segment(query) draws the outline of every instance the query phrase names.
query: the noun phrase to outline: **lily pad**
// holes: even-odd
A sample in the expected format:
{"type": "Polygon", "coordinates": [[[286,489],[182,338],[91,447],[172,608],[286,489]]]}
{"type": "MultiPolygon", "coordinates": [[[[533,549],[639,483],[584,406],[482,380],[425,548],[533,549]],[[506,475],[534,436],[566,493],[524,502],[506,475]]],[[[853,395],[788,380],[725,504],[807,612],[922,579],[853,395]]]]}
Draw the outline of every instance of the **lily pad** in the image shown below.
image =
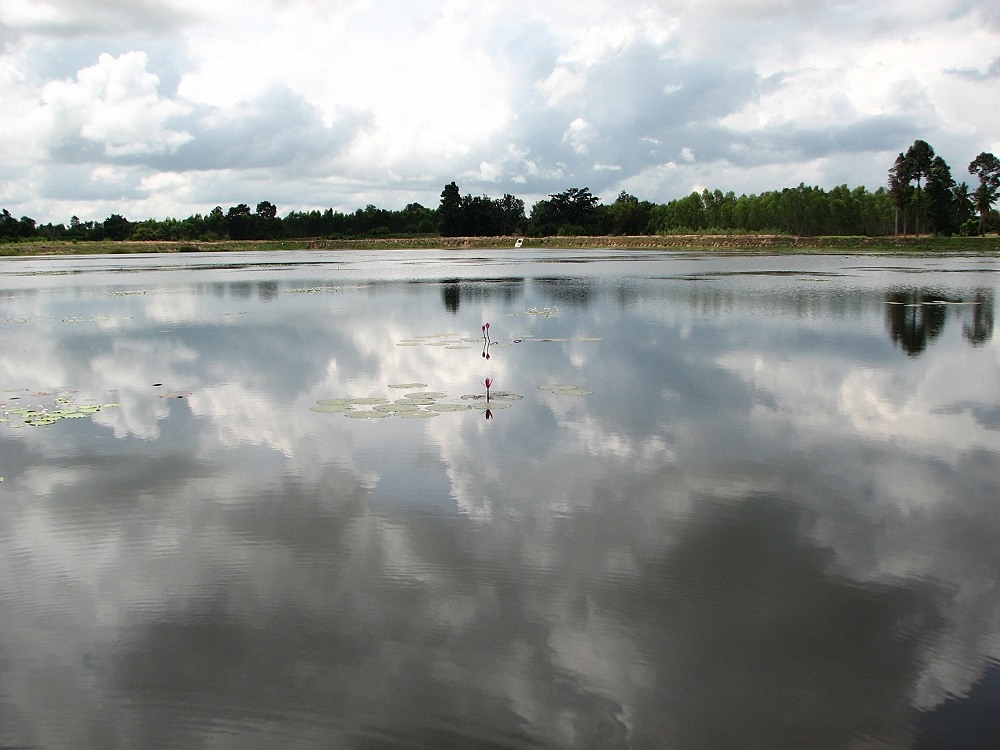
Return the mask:
{"type": "Polygon", "coordinates": [[[363,420],[388,418],[390,414],[384,412],[369,410],[360,411],[358,410],[352,410],[344,413],[346,417],[363,420]]]}
{"type": "Polygon", "coordinates": [[[515,393],[504,391],[491,392],[490,400],[496,400],[511,401],[522,400],[523,396],[515,393]]]}
{"type": "Polygon", "coordinates": [[[371,405],[388,403],[388,399],[375,397],[369,397],[367,398],[353,398],[349,399],[349,403],[356,405],[371,405]]]}
{"type": "Polygon", "coordinates": [[[387,387],[395,389],[406,389],[425,388],[429,386],[425,383],[404,383],[400,384],[391,384],[387,387]]]}
{"type": "Polygon", "coordinates": [[[433,403],[427,406],[427,410],[437,412],[450,412],[465,411],[472,408],[470,404],[448,403],[433,403]]]}
{"type": "Polygon", "coordinates": [[[400,403],[376,404],[372,408],[377,411],[401,415],[419,410],[420,406],[411,402],[407,403],[400,403]]]}
{"type": "Polygon", "coordinates": [[[312,411],[322,413],[344,413],[352,410],[353,408],[352,404],[336,403],[318,403],[310,408],[312,411]]]}
{"type": "Polygon", "coordinates": [[[426,391],[421,392],[417,392],[404,394],[405,398],[410,399],[436,399],[445,398],[448,394],[442,392],[426,391]]]}
{"type": "Polygon", "coordinates": [[[551,383],[538,386],[539,390],[547,391],[556,395],[577,396],[581,396],[592,395],[592,391],[583,389],[576,385],[559,383],[551,383]]]}
{"type": "Polygon", "coordinates": [[[439,416],[439,413],[435,411],[431,411],[420,409],[400,412],[395,415],[402,418],[415,419],[429,418],[439,416]]]}

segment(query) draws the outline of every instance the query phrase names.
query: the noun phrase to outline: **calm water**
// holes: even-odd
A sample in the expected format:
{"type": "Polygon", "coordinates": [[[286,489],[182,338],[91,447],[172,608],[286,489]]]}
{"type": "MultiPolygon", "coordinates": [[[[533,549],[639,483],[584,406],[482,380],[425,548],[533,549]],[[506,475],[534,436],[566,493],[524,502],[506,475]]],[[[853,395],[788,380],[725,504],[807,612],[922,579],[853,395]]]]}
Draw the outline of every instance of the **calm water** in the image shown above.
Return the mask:
{"type": "Polygon", "coordinates": [[[516,254],[412,252],[97,257],[0,261],[0,542],[0,747],[123,748],[997,748],[1000,736],[1000,343],[994,330],[1000,261],[988,258],[740,257],[562,251],[516,254]]]}

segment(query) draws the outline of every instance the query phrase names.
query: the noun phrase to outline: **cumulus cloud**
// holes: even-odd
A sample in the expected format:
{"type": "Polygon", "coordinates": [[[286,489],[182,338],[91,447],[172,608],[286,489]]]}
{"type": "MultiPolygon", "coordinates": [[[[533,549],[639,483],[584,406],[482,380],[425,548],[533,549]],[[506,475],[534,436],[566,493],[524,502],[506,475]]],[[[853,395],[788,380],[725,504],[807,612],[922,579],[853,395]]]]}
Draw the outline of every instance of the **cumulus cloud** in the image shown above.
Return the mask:
{"type": "Polygon", "coordinates": [[[578,184],[609,200],[626,186],[642,186],[646,200],[666,201],[701,184],[748,193],[800,183],[882,185],[892,157],[919,136],[955,165],[995,148],[998,90],[996,13],[991,4],[931,2],[918,7],[831,2],[646,0],[623,8],[595,2],[511,3],[500,9],[457,1],[412,5],[386,0],[329,4],[302,2],[261,4],[252,14],[233,0],[206,6],[183,0],[156,4],[103,0],[83,7],[65,0],[1,0],[0,97],[17,104],[0,115],[0,121],[18,144],[3,151],[13,190],[1,196],[13,210],[46,219],[52,207],[27,175],[74,164],[131,166],[135,185],[154,184],[159,173],[183,176],[155,200],[124,205],[160,215],[167,209],[205,210],[206,206],[184,203],[213,183],[226,195],[259,181],[300,206],[330,205],[351,210],[369,202],[391,208],[416,200],[434,206],[443,184],[459,178],[464,192],[511,193],[530,200],[578,184]]]}
{"type": "Polygon", "coordinates": [[[130,52],[115,58],[103,53],[95,65],[79,71],[74,81],[55,81],[48,84],[42,92],[42,99],[50,114],[51,129],[49,135],[54,152],[70,159],[87,160],[145,155],[173,150],[191,138],[188,133],[169,127],[168,120],[186,113],[187,108],[178,102],[160,98],[157,92],[158,77],[146,71],[148,60],[144,52],[130,52]]]}

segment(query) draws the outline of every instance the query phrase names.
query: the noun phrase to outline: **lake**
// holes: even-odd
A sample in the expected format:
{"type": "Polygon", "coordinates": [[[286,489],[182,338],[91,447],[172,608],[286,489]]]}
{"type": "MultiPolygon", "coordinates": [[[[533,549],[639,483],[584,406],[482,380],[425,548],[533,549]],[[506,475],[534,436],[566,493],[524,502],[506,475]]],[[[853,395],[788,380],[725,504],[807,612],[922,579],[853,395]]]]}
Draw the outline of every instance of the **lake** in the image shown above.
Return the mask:
{"type": "Polygon", "coordinates": [[[1000,744],[1000,343],[994,330],[1000,259],[987,257],[914,258],[876,255],[720,255],[638,251],[355,251],[32,258],[0,260],[0,733],[2,748],[902,748],[997,748],[1000,744]]]}

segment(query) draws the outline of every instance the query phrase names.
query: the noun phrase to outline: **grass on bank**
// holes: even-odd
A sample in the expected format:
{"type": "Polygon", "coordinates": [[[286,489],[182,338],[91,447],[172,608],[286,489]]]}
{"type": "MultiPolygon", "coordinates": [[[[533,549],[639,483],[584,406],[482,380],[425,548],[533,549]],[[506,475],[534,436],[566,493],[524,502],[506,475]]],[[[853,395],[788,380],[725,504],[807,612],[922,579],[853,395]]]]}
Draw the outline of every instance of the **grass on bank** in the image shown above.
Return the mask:
{"type": "MultiPolygon", "coordinates": [[[[522,249],[661,249],[683,251],[765,252],[839,252],[946,253],[1000,255],[1000,237],[993,235],[982,237],[940,237],[930,236],[880,237],[846,236],[804,237],[776,234],[742,235],[698,235],[586,236],[562,236],[523,239],[522,249]]],[[[337,240],[328,239],[217,241],[94,241],[40,240],[0,243],[0,256],[89,255],[160,253],[308,250],[453,249],[514,249],[515,237],[423,237],[337,240]]]]}

